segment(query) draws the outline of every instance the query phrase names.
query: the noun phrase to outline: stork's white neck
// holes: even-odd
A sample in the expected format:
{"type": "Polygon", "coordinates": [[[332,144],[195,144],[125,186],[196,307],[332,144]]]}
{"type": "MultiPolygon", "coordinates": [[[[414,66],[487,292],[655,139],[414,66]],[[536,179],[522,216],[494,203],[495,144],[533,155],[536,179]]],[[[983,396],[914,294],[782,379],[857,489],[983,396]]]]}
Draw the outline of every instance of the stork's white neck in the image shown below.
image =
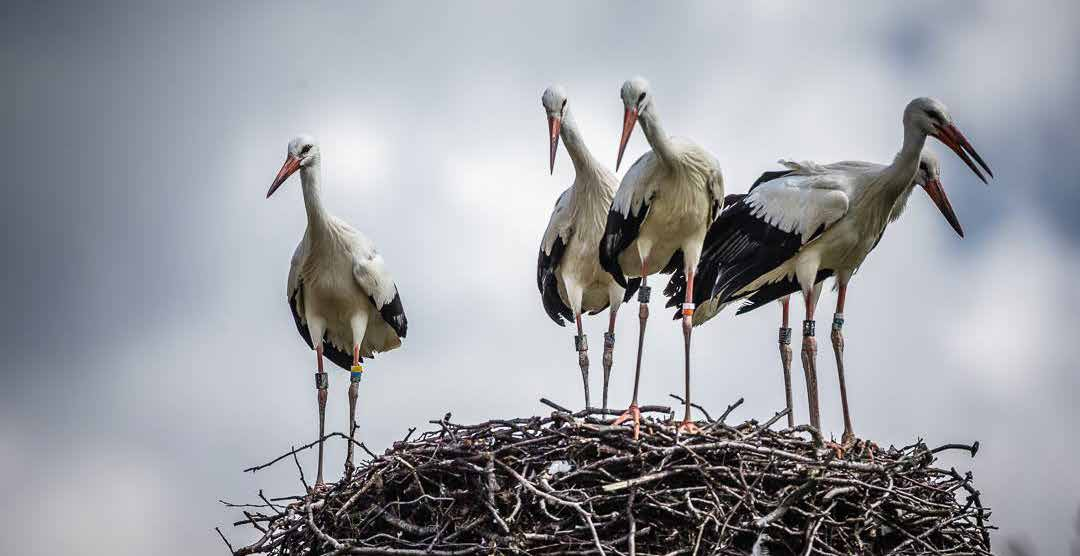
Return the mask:
{"type": "Polygon", "coordinates": [[[675,152],[674,147],[670,138],[664,130],[661,124],[654,101],[651,101],[645,110],[639,114],[638,121],[652,149],[658,156],[661,160],[670,165],[674,163],[675,159],[675,152]]]}
{"type": "Polygon", "coordinates": [[[560,133],[561,138],[572,161],[577,175],[582,175],[593,171],[597,163],[585,144],[578,127],[568,107],[563,111],[560,133]]]}
{"type": "Polygon", "coordinates": [[[327,230],[328,215],[322,204],[320,192],[321,170],[319,161],[317,159],[300,168],[300,176],[303,194],[308,221],[308,226],[315,234],[327,230]]]}
{"type": "Polygon", "coordinates": [[[890,190],[896,190],[897,195],[910,185],[918,169],[921,154],[927,137],[926,133],[918,129],[913,125],[904,125],[904,139],[901,149],[894,158],[894,161],[883,171],[888,177],[886,185],[890,190]]]}

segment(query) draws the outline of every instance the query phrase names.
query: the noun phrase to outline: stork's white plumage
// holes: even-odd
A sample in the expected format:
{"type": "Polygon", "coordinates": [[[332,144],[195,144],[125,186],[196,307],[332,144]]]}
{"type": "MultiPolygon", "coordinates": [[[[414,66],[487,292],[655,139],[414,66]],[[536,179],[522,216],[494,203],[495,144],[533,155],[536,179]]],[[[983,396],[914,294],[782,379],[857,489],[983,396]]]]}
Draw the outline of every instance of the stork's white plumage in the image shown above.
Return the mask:
{"type": "MultiPolygon", "coordinates": [[[[600,250],[601,265],[622,285],[627,286],[627,277],[641,277],[640,300],[640,331],[633,400],[628,411],[615,422],[620,423],[629,418],[634,420],[636,436],[640,417],[637,408],[643,336],[648,315],[648,297],[647,276],[663,271],[668,272],[681,268],[691,277],[700,257],[702,241],[708,227],[723,203],[723,182],[718,162],[713,155],[692,141],[669,137],[661,126],[655,103],[645,79],[633,78],[622,85],[621,95],[624,105],[624,123],[617,161],[618,167],[635,123],[639,122],[652,149],[637,160],[624,176],[609,213],[600,250]]],[[[679,428],[692,432],[695,428],[690,417],[689,362],[692,304],[692,291],[686,297],[684,325],[686,398],[684,419],[679,428]]]]}
{"type": "MultiPolygon", "coordinates": [[[[992,172],[955,125],[944,106],[934,99],[920,98],[908,103],[903,116],[904,142],[893,162],[885,166],[862,162],[826,164],[783,162],[787,170],[764,173],[745,196],[724,211],[710,228],[696,281],[696,299],[706,307],[696,318],[701,323],[726,304],[739,299],[749,301],[748,310],[801,290],[806,304],[802,358],[807,381],[812,426],[820,428],[816,381],[816,345],[813,315],[820,289],[819,281],[835,274],[839,291],[834,330],[843,402],[847,406],[842,364],[842,312],[848,281],[876,244],[893,214],[898,216],[918,169],[926,137],[933,136],[948,146],[985,182],[972,157],[992,177],[992,172]]],[[[963,234],[939,180],[929,180],[923,187],[957,232],[963,234]]],[[[845,440],[853,439],[849,413],[845,411],[845,440]]],[[[670,292],[677,295],[679,287],[673,287],[670,292]]]]}
{"type": "MultiPolygon", "coordinates": [[[[324,355],[343,369],[352,371],[349,394],[350,412],[350,439],[355,431],[355,409],[362,358],[399,347],[407,332],[407,321],[396,285],[385,267],[383,259],[369,239],[342,220],[326,212],[320,196],[320,149],[310,136],[299,136],[289,143],[286,160],[266,195],[268,199],[292,173],[299,171],[307,217],[307,227],[303,238],[293,254],[287,284],[287,299],[299,333],[308,345],[316,351],[317,365],[316,383],[319,407],[319,466],[316,485],[323,485],[323,446],[327,378],[323,364],[324,355]]],[[[346,474],[351,474],[353,448],[351,440],[347,449],[346,474]]]]}
{"type": "MultiPolygon", "coordinates": [[[[894,222],[901,216],[916,185],[929,192],[939,187],[940,181],[940,164],[936,156],[928,149],[924,149],[920,157],[919,168],[914,179],[897,198],[891,211],[888,222],[894,222]]],[[[787,418],[790,427],[795,427],[791,376],[790,372],[792,357],[792,351],[790,346],[791,330],[789,326],[789,307],[790,295],[784,295],[779,301],[781,308],[781,323],[778,336],[778,344],[784,381],[786,406],[788,411],[787,418]]],[[[680,304],[685,288],[685,276],[679,270],[673,276],[665,292],[669,297],[667,307],[674,307],[680,304]]],[[[701,303],[694,315],[694,326],[702,324],[720,312],[725,307],[719,304],[717,298],[708,298],[701,303]]],[[[725,197],[725,210],[736,209],[746,194],[736,194],[725,197]]],[[[745,303],[739,310],[740,314],[754,309],[768,301],[758,301],[745,303]]],[[[711,253],[715,246],[716,234],[707,234],[705,250],[711,253]]],[[[866,162],[866,169],[872,171],[880,171],[884,169],[884,165],[866,162]]],[[[843,347],[838,338],[833,338],[834,346],[838,354],[842,354],[843,347]]],[[[954,218],[950,223],[962,238],[963,234],[958,221],[954,218]]],[[[871,250],[879,243],[885,229],[883,227],[871,250]]],[[[815,287],[815,295],[819,295],[822,278],[815,287]]],[[[951,206],[942,211],[951,215],[951,206]]],[[[676,311],[675,319],[681,317],[681,311],[676,311]]],[[[838,366],[843,366],[842,358],[838,357],[838,366]]],[[[869,252],[862,256],[863,265],[869,252]]],[[[948,203],[948,199],[943,197],[943,202],[948,203]]],[[[834,334],[839,335],[839,327],[834,334]]],[[[860,164],[858,161],[849,164],[860,164]]]]}
{"type": "Polygon", "coordinates": [[[617,310],[627,295],[633,295],[639,280],[630,281],[629,292],[599,265],[598,250],[608,211],[615,193],[617,181],[613,173],[596,160],[586,146],[571,112],[563,87],[553,86],[545,90],[541,99],[548,121],[550,148],[550,166],[552,173],[560,137],[566,147],[575,168],[574,182],[558,199],[543,237],[538,258],[537,281],[545,311],[557,325],[564,326],[564,320],[575,321],[577,328],[575,342],[584,385],[586,408],[590,405],[588,371],[587,340],[582,328],[581,313],[596,314],[609,307],[609,328],[605,335],[603,362],[603,406],[606,410],[617,310]]]}

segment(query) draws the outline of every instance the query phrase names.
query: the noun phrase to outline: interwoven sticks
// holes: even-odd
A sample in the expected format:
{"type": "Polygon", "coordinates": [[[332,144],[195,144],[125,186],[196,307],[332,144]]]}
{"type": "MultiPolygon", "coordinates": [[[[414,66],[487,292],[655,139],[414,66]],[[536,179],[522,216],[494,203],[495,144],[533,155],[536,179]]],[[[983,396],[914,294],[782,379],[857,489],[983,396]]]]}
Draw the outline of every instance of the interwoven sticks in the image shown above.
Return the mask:
{"type": "MultiPolygon", "coordinates": [[[[884,450],[865,443],[839,456],[811,429],[771,431],[784,411],[763,424],[751,421],[732,427],[720,420],[699,423],[705,435],[677,438],[667,419],[644,419],[640,443],[632,440],[629,429],[606,425],[615,412],[594,410],[572,413],[544,400],[557,410],[549,416],[489,421],[473,425],[453,424],[448,416],[432,423],[438,428],[406,440],[360,464],[348,482],[331,485],[328,491],[280,500],[263,498],[261,504],[244,505],[244,518],[235,525],[255,527],[259,539],[234,554],[435,554],[813,554],[990,554],[988,510],[982,506],[970,475],[933,467],[936,452],[945,449],[977,450],[977,446],[947,445],[933,451],[922,443],[884,450]]],[[[642,407],[643,414],[670,414],[668,407],[642,407]]]]}

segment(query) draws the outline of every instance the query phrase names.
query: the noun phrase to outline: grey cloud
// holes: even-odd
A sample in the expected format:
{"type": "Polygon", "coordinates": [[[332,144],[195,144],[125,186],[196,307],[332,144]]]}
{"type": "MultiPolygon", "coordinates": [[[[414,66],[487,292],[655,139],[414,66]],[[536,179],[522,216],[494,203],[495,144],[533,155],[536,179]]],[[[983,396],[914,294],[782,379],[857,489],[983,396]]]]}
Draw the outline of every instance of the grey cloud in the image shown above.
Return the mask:
{"type": "MultiPolygon", "coordinates": [[[[5,257],[0,345],[7,356],[0,377],[0,473],[19,478],[0,520],[2,553],[188,554],[221,550],[211,528],[235,518],[215,501],[296,490],[293,469],[241,475],[238,471],[313,436],[312,356],[296,336],[283,296],[288,259],[304,228],[299,189],[294,182],[268,202],[262,198],[293,134],[310,131],[325,145],[326,193],[333,210],[376,240],[400,286],[412,326],[406,347],[371,361],[358,413],[365,442],[379,448],[449,409],[462,421],[537,412],[540,393],[571,404],[581,397],[570,333],[547,322],[534,289],[535,254],[548,212],[573,171],[562,157],[548,177],[539,94],[552,81],[566,85],[587,142],[601,160],[613,164],[620,121],[618,85],[634,73],[649,76],[667,129],[706,144],[721,160],[729,190],[741,191],[778,158],[889,160],[900,141],[899,111],[909,98],[928,93],[943,99],[999,176],[987,189],[941,147],[946,186],[970,237],[958,241],[920,194],[852,284],[848,309],[849,379],[858,433],[888,443],[982,440],[979,458],[952,462],[973,470],[1005,538],[1024,534],[1041,553],[1064,553],[1069,543],[1080,487],[1064,466],[1080,458],[1070,432],[1080,416],[1070,395],[1080,390],[1070,332],[1078,328],[1074,279],[1080,262],[1074,224],[1077,72],[1076,4],[1050,1],[1017,8],[1011,3],[880,5],[815,4],[689,5],[682,12],[649,3],[432,4],[10,4],[4,7],[4,75],[13,76],[13,126],[0,140],[12,160],[0,212],[5,257]],[[128,529],[93,513],[101,500],[128,529]],[[44,529],[56,517],[71,524],[62,530],[44,529]]],[[[694,390],[702,403],[718,407],[745,395],[744,417],[770,415],[782,402],[773,344],[777,315],[767,308],[744,317],[723,316],[696,334],[694,390]]],[[[658,317],[647,338],[643,393],[653,402],[680,388],[681,333],[658,317]]],[[[629,397],[636,323],[623,313],[615,358],[613,400],[629,397]]],[[[823,355],[824,419],[839,424],[832,367],[823,355]]],[[[333,375],[328,423],[345,421],[344,375],[333,375]]],[[[634,158],[647,147],[637,135],[626,153],[634,158]]],[[[586,333],[599,338],[603,320],[592,319],[586,333]]]]}

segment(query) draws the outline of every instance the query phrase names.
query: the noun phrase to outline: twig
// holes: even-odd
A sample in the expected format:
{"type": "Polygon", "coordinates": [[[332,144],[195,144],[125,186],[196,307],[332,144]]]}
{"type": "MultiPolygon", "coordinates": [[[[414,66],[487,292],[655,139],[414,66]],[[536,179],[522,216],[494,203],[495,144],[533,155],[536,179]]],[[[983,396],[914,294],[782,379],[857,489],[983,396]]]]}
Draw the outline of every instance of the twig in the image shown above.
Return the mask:
{"type": "Polygon", "coordinates": [[[219,527],[215,527],[215,529],[224,543],[225,543],[231,554],[236,554],[236,552],[231,544],[225,536],[221,531],[219,527]]]}
{"type": "MultiPolygon", "coordinates": [[[[743,554],[752,542],[760,552],[777,546],[782,553],[835,555],[889,552],[989,556],[989,508],[984,509],[970,473],[935,468],[933,452],[921,441],[905,447],[882,450],[873,445],[840,459],[824,447],[820,432],[806,426],[773,431],[783,412],[762,424],[752,420],[734,427],[715,421],[704,435],[677,435],[651,415],[636,442],[625,427],[612,427],[608,418],[621,412],[588,407],[572,414],[559,404],[546,405],[554,411],[547,416],[489,420],[474,424],[457,424],[447,414],[426,432],[412,431],[380,455],[372,452],[350,477],[317,490],[309,489],[298,456],[305,446],[289,451],[305,491],[304,496],[268,497],[260,491],[255,504],[221,503],[243,516],[234,523],[256,533],[257,541],[233,551],[236,556],[296,554],[330,556],[354,554],[412,555],[503,554],[685,554],[743,554]]],[[[642,406],[640,410],[664,417],[671,409],[664,406],[642,406]]],[[[728,407],[723,419],[742,403],[741,399],[728,407]]]]}

